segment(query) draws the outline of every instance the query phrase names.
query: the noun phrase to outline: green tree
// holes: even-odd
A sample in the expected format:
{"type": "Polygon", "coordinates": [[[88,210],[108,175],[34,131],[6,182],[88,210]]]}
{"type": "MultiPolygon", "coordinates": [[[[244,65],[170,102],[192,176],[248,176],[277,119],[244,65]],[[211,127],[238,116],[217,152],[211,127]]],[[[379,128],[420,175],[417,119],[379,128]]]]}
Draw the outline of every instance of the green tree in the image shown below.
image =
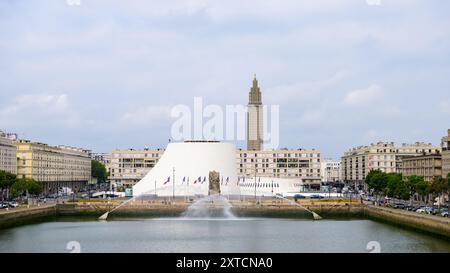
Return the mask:
{"type": "Polygon", "coordinates": [[[25,194],[28,199],[29,195],[39,195],[43,190],[42,184],[39,182],[33,179],[29,178],[24,178],[20,179],[17,179],[15,183],[12,186],[12,191],[13,196],[22,196],[25,194]]]}
{"type": "Polygon", "coordinates": [[[92,160],[91,163],[91,173],[92,177],[96,178],[98,183],[105,183],[107,179],[108,175],[108,173],[105,166],[101,162],[94,160],[92,160]]]}
{"type": "Polygon", "coordinates": [[[0,196],[3,201],[4,194],[3,194],[6,190],[6,198],[9,198],[9,190],[16,180],[16,175],[2,170],[0,170],[0,196]]]}
{"type": "Polygon", "coordinates": [[[387,185],[387,177],[385,173],[379,170],[371,170],[368,174],[366,178],[366,183],[370,189],[375,190],[373,191],[377,194],[383,192],[387,185]]]}
{"type": "Polygon", "coordinates": [[[423,177],[420,178],[422,179],[418,181],[416,185],[416,190],[419,195],[419,197],[420,195],[422,202],[425,197],[425,202],[428,202],[428,196],[430,192],[430,188],[429,184],[425,181],[424,181],[423,177]]]}
{"type": "Polygon", "coordinates": [[[384,190],[384,191],[388,197],[392,197],[397,198],[396,196],[398,192],[398,187],[403,183],[401,174],[391,173],[385,175],[386,177],[386,186],[384,190]]]}
{"type": "Polygon", "coordinates": [[[406,181],[400,180],[397,186],[394,194],[395,198],[403,200],[410,200],[411,196],[411,192],[406,181]]]}
{"type": "Polygon", "coordinates": [[[433,195],[433,202],[436,196],[441,197],[448,189],[448,181],[440,176],[435,176],[437,177],[434,177],[432,182],[430,186],[430,193],[434,194],[433,195]]]}
{"type": "Polygon", "coordinates": [[[417,192],[417,184],[418,186],[419,182],[424,181],[424,178],[420,176],[413,175],[409,177],[408,177],[405,183],[409,190],[410,194],[411,197],[415,195],[417,192]]]}

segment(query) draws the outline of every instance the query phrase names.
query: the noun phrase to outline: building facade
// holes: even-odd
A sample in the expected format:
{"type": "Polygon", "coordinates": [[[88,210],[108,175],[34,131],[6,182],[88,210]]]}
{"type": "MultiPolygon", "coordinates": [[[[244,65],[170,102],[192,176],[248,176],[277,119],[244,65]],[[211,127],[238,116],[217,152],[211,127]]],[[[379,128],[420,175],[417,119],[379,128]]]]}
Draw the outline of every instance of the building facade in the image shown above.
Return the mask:
{"type": "Polygon", "coordinates": [[[14,142],[17,148],[17,176],[20,178],[31,178],[43,183],[44,193],[56,193],[60,187],[66,187],[71,188],[75,191],[79,190],[85,187],[91,178],[91,160],[89,156],[88,151],[83,149],[65,146],[50,146],[46,144],[36,142],[32,142],[28,140],[18,140],[14,142]]]}
{"type": "Polygon", "coordinates": [[[107,153],[90,153],[90,156],[92,160],[98,161],[102,163],[105,167],[109,166],[110,162],[110,158],[111,154],[107,153]]]}
{"type": "Polygon", "coordinates": [[[448,129],[448,135],[442,139],[442,175],[445,179],[450,172],[450,129],[448,129]]]}
{"type": "Polygon", "coordinates": [[[344,182],[352,184],[361,189],[364,187],[364,181],[368,173],[372,170],[380,170],[387,173],[401,172],[402,166],[402,158],[419,155],[426,153],[433,153],[440,150],[440,148],[432,145],[420,142],[413,144],[403,144],[398,147],[392,142],[380,142],[366,146],[355,147],[348,151],[342,156],[341,161],[342,178],[344,182]]]}
{"type": "Polygon", "coordinates": [[[247,150],[263,150],[263,112],[262,99],[260,89],[255,75],[252,86],[249,93],[249,99],[247,117],[247,150]]]}
{"type": "Polygon", "coordinates": [[[321,161],[321,177],[322,182],[340,182],[341,180],[341,162],[336,160],[326,159],[321,161]]]}
{"type": "Polygon", "coordinates": [[[246,150],[237,150],[237,172],[240,177],[267,177],[290,178],[301,178],[304,184],[312,187],[310,188],[320,188],[321,184],[321,155],[319,151],[311,150],[295,150],[281,149],[279,150],[266,150],[262,151],[246,150]]]}
{"type": "Polygon", "coordinates": [[[440,153],[433,154],[425,154],[417,156],[407,157],[403,157],[402,162],[402,167],[401,172],[403,176],[403,179],[407,179],[413,175],[418,176],[422,176],[426,182],[432,182],[434,178],[438,176],[441,177],[442,175],[442,157],[440,153]]]}
{"type": "Polygon", "coordinates": [[[152,150],[148,149],[138,150],[130,149],[128,150],[116,150],[111,153],[109,163],[107,166],[109,173],[109,179],[112,185],[113,185],[117,188],[130,188],[142,179],[156,164],[164,152],[164,149],[158,149],[152,150]]]}
{"type": "Polygon", "coordinates": [[[6,134],[1,131],[0,132],[0,170],[6,171],[10,173],[16,174],[17,172],[17,149],[12,140],[8,138],[6,134]]]}

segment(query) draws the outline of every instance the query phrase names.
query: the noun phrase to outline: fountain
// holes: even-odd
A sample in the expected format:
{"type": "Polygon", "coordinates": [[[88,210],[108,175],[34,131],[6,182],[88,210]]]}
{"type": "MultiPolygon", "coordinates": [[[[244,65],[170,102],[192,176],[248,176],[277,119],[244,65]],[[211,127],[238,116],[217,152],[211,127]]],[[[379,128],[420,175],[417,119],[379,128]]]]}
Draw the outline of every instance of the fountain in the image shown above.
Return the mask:
{"type": "Polygon", "coordinates": [[[186,211],[182,215],[183,218],[220,218],[233,219],[237,217],[233,214],[231,210],[232,206],[227,198],[218,194],[214,194],[205,197],[198,200],[188,207],[186,211]]]}

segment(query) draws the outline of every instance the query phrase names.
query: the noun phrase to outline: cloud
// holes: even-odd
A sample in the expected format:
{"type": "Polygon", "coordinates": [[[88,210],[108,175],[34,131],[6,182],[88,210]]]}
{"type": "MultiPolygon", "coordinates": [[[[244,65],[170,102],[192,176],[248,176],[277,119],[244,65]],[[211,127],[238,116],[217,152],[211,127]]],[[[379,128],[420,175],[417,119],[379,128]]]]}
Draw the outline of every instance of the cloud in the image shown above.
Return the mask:
{"type": "Polygon", "coordinates": [[[171,108],[170,106],[158,105],[150,105],[152,106],[141,107],[126,112],[121,116],[120,121],[120,125],[134,126],[132,127],[149,126],[151,129],[151,126],[166,125],[171,121],[171,115],[170,117],[171,108]]]}
{"type": "Polygon", "coordinates": [[[366,88],[360,89],[359,89],[349,92],[344,99],[344,103],[346,106],[357,107],[363,107],[375,102],[379,100],[383,97],[383,92],[381,87],[375,84],[373,84],[366,88]]]}
{"type": "Polygon", "coordinates": [[[50,95],[46,94],[40,94],[38,95],[21,95],[16,97],[11,104],[6,107],[1,111],[2,115],[14,115],[23,113],[28,111],[31,112],[36,112],[36,114],[47,115],[57,114],[61,114],[68,110],[68,102],[67,95],[65,94],[50,95]]]}
{"type": "Polygon", "coordinates": [[[401,138],[408,129],[416,126],[417,120],[406,114],[409,109],[421,109],[420,123],[429,125],[427,132],[442,127],[442,118],[448,116],[450,103],[448,73],[450,64],[446,61],[450,54],[450,17],[444,12],[450,8],[450,2],[410,0],[382,1],[382,6],[368,6],[366,0],[300,0],[234,1],[182,0],[164,1],[82,0],[80,6],[69,6],[63,1],[0,1],[0,128],[42,136],[46,133],[50,142],[63,144],[73,138],[72,146],[81,141],[94,149],[109,151],[118,144],[126,147],[141,143],[157,146],[165,145],[170,130],[169,105],[191,103],[193,96],[203,96],[208,103],[246,104],[253,73],[258,75],[265,104],[279,104],[282,123],[281,146],[317,147],[327,156],[336,155],[354,145],[355,138],[362,138],[365,132],[372,130],[401,138]],[[430,95],[441,100],[436,107],[421,107],[430,95]],[[38,90],[65,90],[61,92],[42,93],[38,90]],[[328,141],[331,132],[335,141],[328,141]],[[377,104],[367,111],[372,102],[377,104]]]}
{"type": "Polygon", "coordinates": [[[51,130],[59,128],[76,128],[82,123],[79,115],[72,107],[69,101],[67,94],[27,94],[25,95],[20,95],[15,97],[0,110],[0,123],[4,126],[15,128],[22,127],[30,129],[37,128],[47,128],[51,130]]]}
{"type": "Polygon", "coordinates": [[[446,100],[444,100],[439,103],[439,109],[440,109],[442,113],[446,114],[450,114],[450,100],[448,99],[446,100]]]}
{"type": "Polygon", "coordinates": [[[349,71],[343,70],[338,71],[329,77],[314,81],[309,81],[299,82],[287,85],[280,85],[268,88],[265,95],[265,101],[272,103],[285,103],[290,101],[294,98],[298,101],[303,101],[320,98],[325,92],[333,90],[336,86],[344,80],[349,77],[349,71]]]}

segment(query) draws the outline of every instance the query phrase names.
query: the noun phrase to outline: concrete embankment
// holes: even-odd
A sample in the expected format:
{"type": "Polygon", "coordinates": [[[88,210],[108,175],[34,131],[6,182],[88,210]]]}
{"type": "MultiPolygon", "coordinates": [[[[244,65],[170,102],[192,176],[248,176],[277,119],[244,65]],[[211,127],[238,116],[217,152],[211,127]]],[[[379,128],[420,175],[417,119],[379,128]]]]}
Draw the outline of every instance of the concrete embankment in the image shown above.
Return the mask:
{"type": "MultiPolygon", "coordinates": [[[[233,213],[238,216],[243,217],[270,217],[293,218],[313,219],[312,214],[306,210],[292,205],[266,205],[262,206],[242,205],[233,206],[233,213]]],[[[364,218],[364,213],[363,206],[357,205],[305,205],[304,207],[320,215],[321,217],[330,219],[343,218],[364,218]]]]}
{"type": "Polygon", "coordinates": [[[418,231],[436,235],[443,237],[450,240],[450,219],[438,216],[427,215],[401,210],[382,207],[366,206],[364,209],[364,214],[370,219],[383,222],[418,231]]]}
{"type": "MultiPolygon", "coordinates": [[[[110,214],[109,218],[120,217],[173,217],[180,216],[187,208],[189,204],[182,203],[178,204],[130,204],[119,208],[110,214]]],[[[58,204],[57,213],[60,216],[77,216],[98,217],[104,213],[114,208],[114,206],[107,204],[103,205],[97,204],[58,204]]]]}
{"type": "Polygon", "coordinates": [[[27,208],[18,208],[7,210],[2,210],[0,214],[0,229],[5,228],[31,223],[32,223],[38,220],[44,220],[51,217],[55,217],[57,214],[57,210],[56,205],[46,205],[38,206],[27,208]]]}

